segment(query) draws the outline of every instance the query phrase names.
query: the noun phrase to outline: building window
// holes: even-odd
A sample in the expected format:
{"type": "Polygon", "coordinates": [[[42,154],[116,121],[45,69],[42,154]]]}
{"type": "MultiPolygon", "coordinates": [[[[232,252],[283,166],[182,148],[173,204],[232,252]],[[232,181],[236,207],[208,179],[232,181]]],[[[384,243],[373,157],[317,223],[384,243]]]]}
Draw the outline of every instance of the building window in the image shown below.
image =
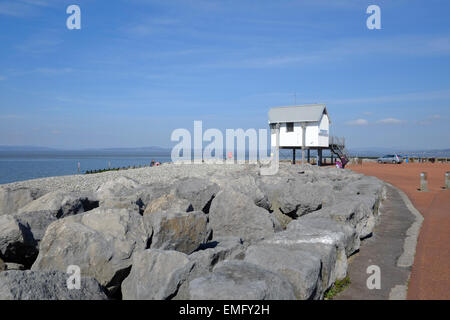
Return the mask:
{"type": "Polygon", "coordinates": [[[286,123],[286,132],[293,132],[294,130],[294,123],[292,122],[288,123],[286,123]]]}

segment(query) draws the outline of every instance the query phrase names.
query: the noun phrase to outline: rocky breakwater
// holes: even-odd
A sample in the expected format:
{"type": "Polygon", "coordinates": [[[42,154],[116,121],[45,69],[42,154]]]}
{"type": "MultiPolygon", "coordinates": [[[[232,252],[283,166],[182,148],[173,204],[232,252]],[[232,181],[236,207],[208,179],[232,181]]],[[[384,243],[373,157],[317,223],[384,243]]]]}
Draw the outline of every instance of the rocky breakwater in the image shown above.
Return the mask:
{"type": "Polygon", "coordinates": [[[257,165],[181,165],[167,164],[160,167],[138,169],[94,175],[48,178],[0,186],[0,299],[321,299],[336,280],[346,278],[347,258],[359,249],[361,240],[371,235],[377,219],[379,205],[386,195],[382,181],[346,170],[329,167],[320,168],[308,165],[282,165],[276,176],[261,176],[257,165]],[[81,273],[81,289],[68,289],[65,280],[69,266],[78,266],[81,273]]]}

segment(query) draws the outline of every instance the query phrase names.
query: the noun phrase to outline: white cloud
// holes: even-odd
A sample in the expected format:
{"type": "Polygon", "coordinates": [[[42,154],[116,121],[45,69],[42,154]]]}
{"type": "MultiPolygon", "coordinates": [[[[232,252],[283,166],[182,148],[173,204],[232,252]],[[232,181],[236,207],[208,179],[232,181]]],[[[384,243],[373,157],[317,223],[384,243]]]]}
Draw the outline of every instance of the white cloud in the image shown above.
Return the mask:
{"type": "Polygon", "coordinates": [[[337,104],[351,104],[374,103],[397,102],[417,101],[432,100],[444,100],[450,99],[450,89],[444,89],[446,90],[430,91],[426,91],[411,93],[404,93],[400,94],[383,96],[365,97],[354,98],[344,99],[338,99],[330,100],[329,104],[330,103],[337,104]]]}
{"type": "Polygon", "coordinates": [[[74,70],[71,68],[50,68],[40,67],[42,68],[37,68],[36,67],[35,72],[48,75],[53,75],[64,74],[72,72],[74,70]]]}
{"type": "Polygon", "coordinates": [[[384,119],[377,121],[377,123],[384,124],[400,124],[406,122],[406,121],[394,118],[387,118],[385,119],[384,119]]]}
{"type": "Polygon", "coordinates": [[[15,17],[24,17],[36,14],[36,8],[43,7],[47,7],[57,2],[46,0],[16,0],[14,1],[3,1],[0,5],[0,15],[5,15],[15,17]]]}
{"type": "Polygon", "coordinates": [[[16,17],[22,17],[30,14],[31,12],[30,8],[26,5],[22,3],[18,2],[7,1],[0,3],[0,15],[4,15],[16,17]]]}
{"type": "MultiPolygon", "coordinates": [[[[433,37],[418,35],[416,36],[394,36],[381,39],[375,41],[370,38],[348,38],[327,42],[316,41],[304,42],[292,47],[283,54],[271,55],[261,55],[260,52],[269,52],[275,48],[270,46],[265,42],[265,47],[258,52],[254,50],[241,51],[242,55],[238,58],[218,60],[214,62],[202,64],[199,66],[210,68],[267,68],[293,66],[302,66],[317,63],[337,62],[351,59],[357,56],[380,55],[410,57],[427,57],[437,55],[450,55],[450,35],[438,35],[433,37]],[[304,48],[317,48],[314,50],[309,50],[304,48]]],[[[279,45],[276,41],[272,41],[272,46],[279,45]]]]}
{"type": "Polygon", "coordinates": [[[438,114],[433,114],[435,115],[431,115],[424,119],[418,122],[419,125],[430,125],[434,122],[440,120],[442,120],[444,117],[438,114]]]}
{"type": "Polygon", "coordinates": [[[355,120],[354,120],[346,122],[347,125],[356,126],[365,126],[369,124],[368,120],[364,119],[357,119],[355,120]]]}

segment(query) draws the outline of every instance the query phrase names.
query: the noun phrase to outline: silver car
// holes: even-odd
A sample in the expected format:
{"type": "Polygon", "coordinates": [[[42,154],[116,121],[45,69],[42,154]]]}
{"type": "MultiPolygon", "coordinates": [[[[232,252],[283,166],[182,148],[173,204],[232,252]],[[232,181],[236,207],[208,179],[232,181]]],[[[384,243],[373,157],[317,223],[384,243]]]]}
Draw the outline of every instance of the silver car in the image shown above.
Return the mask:
{"type": "Polygon", "coordinates": [[[381,164],[382,163],[388,163],[399,164],[403,162],[403,158],[400,156],[396,154],[389,154],[391,155],[386,155],[377,159],[377,162],[381,164]]]}

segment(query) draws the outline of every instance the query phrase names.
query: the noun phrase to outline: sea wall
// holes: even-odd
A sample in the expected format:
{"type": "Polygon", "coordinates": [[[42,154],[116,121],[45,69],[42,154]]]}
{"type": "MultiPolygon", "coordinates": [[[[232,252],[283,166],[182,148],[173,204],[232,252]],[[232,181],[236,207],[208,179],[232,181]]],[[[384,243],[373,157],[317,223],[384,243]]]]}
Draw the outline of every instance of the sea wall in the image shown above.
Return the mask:
{"type": "Polygon", "coordinates": [[[379,203],[386,197],[384,183],[377,179],[338,168],[283,164],[275,176],[260,176],[258,165],[185,165],[165,164],[159,167],[32,180],[0,186],[0,299],[55,299],[59,297],[81,299],[80,295],[71,295],[61,277],[69,266],[78,266],[81,272],[84,297],[93,299],[321,299],[335,281],[345,278],[347,270],[347,258],[359,250],[361,240],[371,235],[377,219],[379,203]]]}

